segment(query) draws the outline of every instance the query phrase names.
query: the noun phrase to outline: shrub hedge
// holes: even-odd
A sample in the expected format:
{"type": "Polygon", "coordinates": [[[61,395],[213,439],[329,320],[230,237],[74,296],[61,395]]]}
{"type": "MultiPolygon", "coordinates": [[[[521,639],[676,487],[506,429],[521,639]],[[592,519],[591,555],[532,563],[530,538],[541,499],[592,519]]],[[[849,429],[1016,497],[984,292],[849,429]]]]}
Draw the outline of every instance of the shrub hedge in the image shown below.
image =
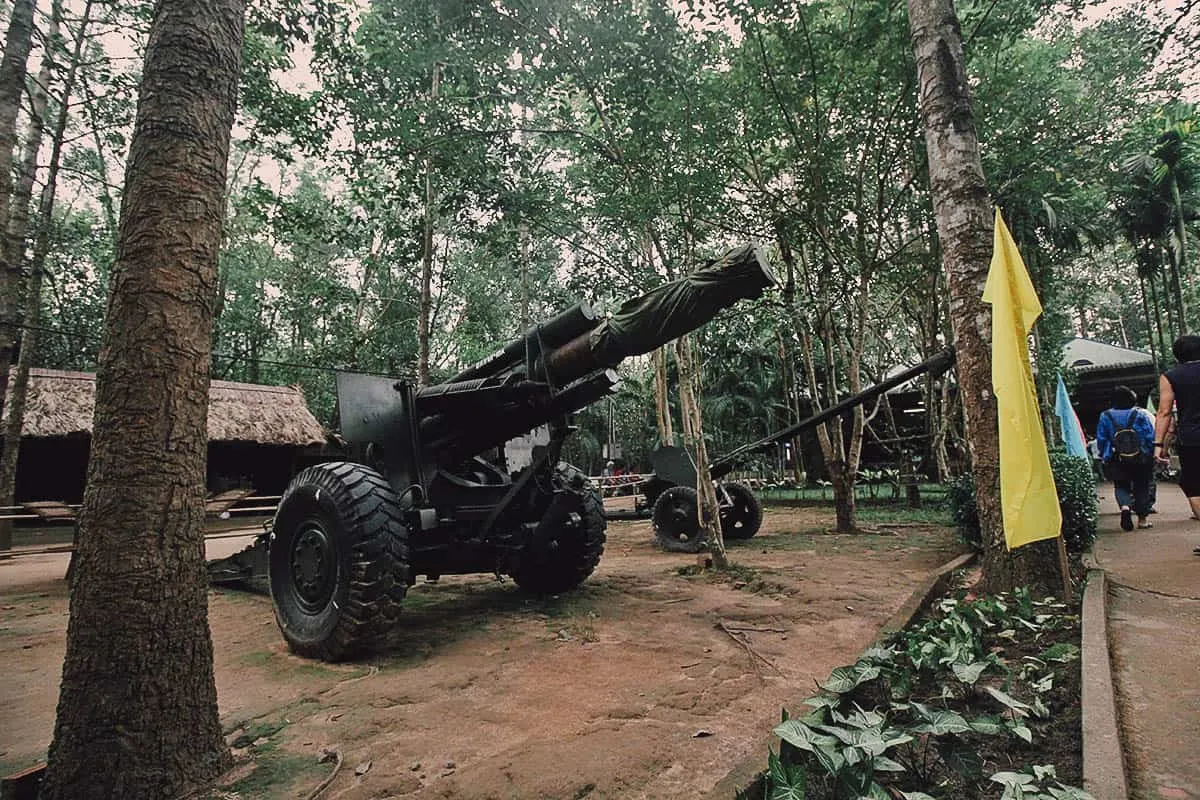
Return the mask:
{"type": "MultiPolygon", "coordinates": [[[[1093,472],[1089,461],[1068,455],[1061,451],[1051,451],[1050,460],[1062,513],[1062,532],[1068,552],[1081,553],[1090,547],[1095,538],[1099,513],[1093,472]]],[[[964,540],[976,546],[980,546],[980,532],[973,474],[965,473],[948,481],[946,499],[952,518],[964,540]]]]}

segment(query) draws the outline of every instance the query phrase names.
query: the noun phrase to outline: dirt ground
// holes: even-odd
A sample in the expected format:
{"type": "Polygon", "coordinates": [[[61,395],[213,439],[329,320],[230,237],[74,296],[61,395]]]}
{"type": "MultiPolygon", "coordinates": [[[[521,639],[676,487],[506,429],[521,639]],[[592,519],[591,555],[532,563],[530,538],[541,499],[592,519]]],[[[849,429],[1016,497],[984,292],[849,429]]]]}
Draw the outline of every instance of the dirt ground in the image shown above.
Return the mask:
{"type": "MultiPolygon", "coordinates": [[[[343,764],[321,797],[351,800],[386,797],[463,799],[692,798],[709,789],[749,754],[763,755],[782,706],[796,706],[833,667],[852,662],[926,574],[961,551],[950,529],[921,525],[898,526],[881,535],[834,536],[829,509],[768,509],[762,532],[747,543],[733,543],[729,553],[739,568],[726,582],[679,573],[696,559],[655,549],[647,522],[612,522],[606,552],[596,573],[575,593],[537,601],[488,576],[453,577],[412,587],[392,649],[365,663],[330,666],[290,656],[277,629],[268,597],[213,590],[210,607],[221,717],[241,764],[211,797],[305,798],[334,768],[317,760],[323,749],[339,752],[343,764]]],[[[65,555],[43,555],[0,562],[0,721],[0,775],[43,758],[51,736],[66,632],[65,555]]]]}

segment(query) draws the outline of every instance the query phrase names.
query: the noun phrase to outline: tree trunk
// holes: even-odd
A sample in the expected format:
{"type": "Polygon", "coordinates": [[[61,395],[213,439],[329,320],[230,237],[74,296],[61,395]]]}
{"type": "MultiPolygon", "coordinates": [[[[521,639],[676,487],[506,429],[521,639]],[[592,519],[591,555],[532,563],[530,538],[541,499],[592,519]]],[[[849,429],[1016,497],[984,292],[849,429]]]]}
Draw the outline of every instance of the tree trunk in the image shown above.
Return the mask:
{"type": "Polygon", "coordinates": [[[1061,585],[1056,586],[1056,545],[1053,540],[1028,545],[1010,554],[1005,543],[999,489],[999,448],[996,400],[991,387],[991,316],[981,299],[988,271],[992,247],[993,215],[981,163],[965,66],[960,26],[951,0],[907,0],[918,77],[919,97],[925,129],[931,192],[950,296],[950,313],[957,353],[957,373],[965,416],[968,447],[974,472],[983,549],[983,585],[987,591],[1005,591],[1021,585],[1034,585],[1038,590],[1061,591],[1061,585]]]}
{"type": "MultiPolygon", "coordinates": [[[[791,248],[784,221],[780,219],[775,222],[775,230],[782,260],[786,268],[786,280],[782,289],[785,324],[789,325],[792,332],[797,330],[795,306],[795,272],[794,255],[791,248]]],[[[788,347],[784,364],[785,374],[790,375],[791,387],[791,398],[789,402],[789,411],[793,414],[794,422],[799,422],[801,414],[799,379],[795,364],[795,354],[788,347]]],[[[802,457],[802,439],[797,435],[790,440],[793,451],[793,477],[799,490],[807,484],[807,476],[802,457]]],[[[818,410],[814,393],[812,412],[818,410]]],[[[779,333],[781,349],[784,345],[784,337],[779,333]]]]}
{"type": "Polygon", "coordinates": [[[655,350],[653,355],[654,363],[656,421],[660,444],[664,446],[673,446],[675,442],[672,416],[669,399],[667,375],[668,370],[667,361],[667,352],[665,346],[655,350]]]}
{"type": "MultiPolygon", "coordinates": [[[[3,56],[0,66],[0,231],[7,231],[12,204],[13,185],[12,181],[14,150],[17,144],[16,121],[20,108],[33,32],[34,0],[15,0],[11,9],[3,56]]],[[[4,408],[17,332],[16,328],[20,287],[20,264],[10,262],[4,255],[0,255],[0,409],[4,408]]]]}
{"type": "MultiPolygon", "coordinates": [[[[776,333],[779,361],[781,368],[784,416],[784,427],[799,422],[800,418],[798,381],[794,364],[794,357],[782,331],[782,326],[777,326],[776,333]]],[[[793,437],[787,445],[791,450],[792,459],[791,463],[794,483],[799,487],[804,483],[803,467],[800,455],[800,437],[793,437]]],[[[780,465],[779,473],[781,477],[786,465],[780,465]]]]}
{"type": "MultiPolygon", "coordinates": [[[[419,303],[417,381],[419,387],[425,387],[430,383],[429,366],[432,307],[432,280],[434,252],[434,192],[432,182],[432,167],[430,158],[426,158],[424,177],[424,205],[422,257],[419,303]]],[[[435,62],[432,73],[430,98],[435,101],[439,93],[441,65],[435,62]]]]}
{"type": "Polygon", "coordinates": [[[164,798],[211,779],[232,764],[218,718],[211,637],[207,622],[207,583],[203,541],[207,412],[212,326],[229,144],[237,97],[244,19],[242,0],[161,0],[156,6],[146,54],[134,133],[129,154],[118,244],[96,383],[95,414],[87,483],[79,524],[77,565],[71,588],[70,616],[55,730],[40,796],[45,800],[87,797],[164,798]]]}
{"type": "Polygon", "coordinates": [[[835,454],[834,458],[827,462],[832,486],[836,525],[836,533],[852,533],[857,532],[855,521],[855,498],[854,483],[850,475],[847,462],[840,458],[835,454]]]}
{"type": "Polygon", "coordinates": [[[531,255],[531,237],[528,223],[523,215],[518,224],[518,231],[520,266],[520,332],[524,332],[532,325],[530,279],[531,255]]]}
{"type": "MultiPolygon", "coordinates": [[[[698,402],[700,378],[692,350],[690,336],[685,335],[676,340],[676,356],[679,378],[681,413],[685,435],[691,441],[696,461],[699,523],[708,544],[708,555],[717,569],[727,569],[729,565],[719,521],[719,503],[713,481],[709,471],[709,463],[704,439],[702,417],[698,402]]],[[[706,556],[703,552],[700,556],[701,566],[705,565],[706,556]]]]}
{"type": "Polygon", "coordinates": [[[1159,351],[1154,340],[1152,316],[1148,300],[1149,294],[1147,287],[1147,279],[1139,274],[1139,283],[1143,312],[1147,328],[1147,336],[1151,351],[1155,374],[1162,373],[1165,362],[1164,358],[1160,364],[1159,351]]]}
{"type": "MultiPolygon", "coordinates": [[[[29,222],[29,208],[45,126],[48,87],[53,77],[54,61],[50,49],[58,39],[62,15],[62,0],[56,0],[52,5],[50,23],[45,38],[47,51],[30,94],[30,121],[21,174],[13,193],[8,226],[3,242],[3,262],[22,270],[29,222]]],[[[41,274],[36,268],[31,273],[24,294],[23,330],[12,390],[7,400],[9,406],[7,422],[4,432],[4,447],[0,454],[0,506],[12,506],[15,498],[15,479],[23,425],[27,385],[40,315],[41,274]]],[[[90,1],[85,7],[76,42],[75,54],[66,80],[55,132],[50,174],[42,193],[39,229],[35,250],[40,249],[43,264],[48,244],[49,214],[52,209],[58,160],[61,150],[70,95],[91,7],[90,1]]],[[[1,520],[0,525],[0,549],[11,549],[12,520],[1,520]]]]}
{"type": "MultiPolygon", "coordinates": [[[[795,295],[795,264],[794,255],[785,237],[781,237],[781,255],[787,269],[784,294],[793,328],[799,336],[807,379],[815,413],[838,402],[837,360],[834,351],[834,340],[837,335],[826,312],[820,322],[821,348],[825,371],[824,380],[825,396],[822,402],[814,353],[813,335],[798,318],[795,295]]],[[[819,443],[832,486],[838,533],[850,533],[856,530],[853,468],[847,460],[847,452],[842,419],[838,417],[815,428],[819,443]]],[[[803,247],[801,253],[802,263],[806,263],[803,247]]],[[[812,306],[820,305],[814,296],[812,306]]],[[[853,426],[861,432],[861,424],[853,426]]]]}
{"type": "Polygon", "coordinates": [[[1148,279],[1150,290],[1153,324],[1154,322],[1153,333],[1156,333],[1158,342],[1158,350],[1162,355],[1163,361],[1167,362],[1167,353],[1171,351],[1167,344],[1162,325],[1163,303],[1160,303],[1157,283],[1153,274],[1148,279]]]}
{"type": "Polygon", "coordinates": [[[940,384],[938,414],[933,444],[933,450],[938,472],[937,478],[940,482],[947,480],[952,473],[947,441],[953,421],[955,417],[953,413],[954,405],[954,399],[951,393],[951,383],[944,376],[940,384]]]}
{"type": "Polygon", "coordinates": [[[1181,276],[1186,275],[1187,230],[1185,223],[1183,206],[1179,189],[1177,175],[1173,173],[1170,177],[1172,201],[1174,206],[1176,227],[1175,234],[1178,240],[1178,251],[1176,256],[1171,259],[1172,285],[1177,315],[1179,320],[1177,334],[1181,335],[1188,333],[1187,310],[1182,290],[1181,276]]]}

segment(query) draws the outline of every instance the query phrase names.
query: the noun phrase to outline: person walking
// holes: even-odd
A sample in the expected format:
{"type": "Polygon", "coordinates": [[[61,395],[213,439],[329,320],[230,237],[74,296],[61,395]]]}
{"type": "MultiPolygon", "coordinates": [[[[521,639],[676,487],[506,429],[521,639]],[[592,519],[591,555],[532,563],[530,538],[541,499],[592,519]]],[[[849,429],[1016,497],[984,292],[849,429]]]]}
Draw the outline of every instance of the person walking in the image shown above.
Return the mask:
{"type": "Polygon", "coordinates": [[[1134,529],[1133,515],[1137,515],[1137,527],[1143,529],[1153,527],[1147,519],[1151,507],[1149,489],[1154,467],[1155,428],[1136,406],[1136,394],[1127,386],[1118,386],[1112,392],[1112,407],[1101,414],[1097,427],[1097,439],[1100,456],[1107,476],[1113,480],[1117,502],[1121,510],[1121,528],[1128,532],[1134,529]]]}
{"type": "MultiPolygon", "coordinates": [[[[1180,474],[1179,485],[1189,502],[1192,518],[1200,520],[1200,335],[1182,335],[1175,340],[1172,348],[1177,364],[1160,377],[1158,410],[1155,429],[1155,458],[1159,463],[1168,461],[1167,437],[1173,433],[1175,449],[1180,461],[1180,474]],[[1173,426],[1171,412],[1174,405],[1176,412],[1173,426]]],[[[1200,556],[1200,545],[1192,551],[1200,556]]]]}

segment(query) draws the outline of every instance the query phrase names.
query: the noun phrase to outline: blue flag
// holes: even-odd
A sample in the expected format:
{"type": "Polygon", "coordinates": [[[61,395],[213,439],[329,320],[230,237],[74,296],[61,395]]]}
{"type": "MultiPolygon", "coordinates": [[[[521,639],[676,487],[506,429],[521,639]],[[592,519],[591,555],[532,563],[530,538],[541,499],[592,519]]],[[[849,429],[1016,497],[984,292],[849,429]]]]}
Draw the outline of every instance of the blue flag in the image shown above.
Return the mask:
{"type": "Polygon", "coordinates": [[[1057,383],[1055,410],[1060,423],[1061,434],[1067,454],[1085,459],[1088,458],[1086,443],[1079,420],[1071,404],[1069,396],[1061,375],[1059,373],[1057,383]]]}

